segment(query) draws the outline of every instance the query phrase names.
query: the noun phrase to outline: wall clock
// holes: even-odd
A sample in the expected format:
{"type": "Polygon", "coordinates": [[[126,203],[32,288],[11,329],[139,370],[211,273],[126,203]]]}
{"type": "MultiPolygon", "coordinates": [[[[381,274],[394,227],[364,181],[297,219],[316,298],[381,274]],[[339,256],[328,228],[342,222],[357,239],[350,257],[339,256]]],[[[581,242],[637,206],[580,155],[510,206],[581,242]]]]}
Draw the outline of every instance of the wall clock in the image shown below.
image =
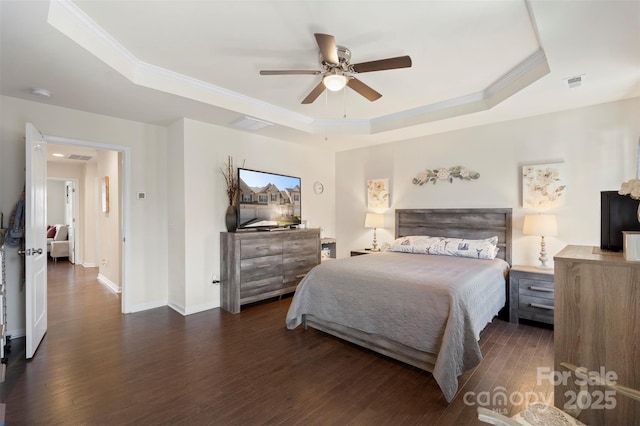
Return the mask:
{"type": "Polygon", "coordinates": [[[318,181],[316,181],[313,186],[314,192],[317,194],[322,194],[324,190],[324,187],[322,183],[318,181]]]}

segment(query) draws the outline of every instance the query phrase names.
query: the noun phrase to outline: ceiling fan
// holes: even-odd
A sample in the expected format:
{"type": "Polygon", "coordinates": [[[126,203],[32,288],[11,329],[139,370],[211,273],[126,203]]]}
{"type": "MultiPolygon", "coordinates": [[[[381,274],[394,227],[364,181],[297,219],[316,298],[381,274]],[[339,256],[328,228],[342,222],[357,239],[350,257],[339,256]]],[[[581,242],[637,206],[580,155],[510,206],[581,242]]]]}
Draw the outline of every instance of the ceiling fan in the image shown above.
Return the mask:
{"type": "Polygon", "coordinates": [[[336,45],[334,36],[326,34],[314,33],[320,51],[322,70],[261,70],[260,75],[322,75],[322,80],[305,98],[301,103],[309,104],[315,101],[324,90],[337,91],[343,89],[346,85],[370,101],[378,100],[382,95],[355,77],[357,74],[369,72],[411,67],[412,63],[410,56],[403,56],[354,64],[350,63],[351,51],[345,47],[336,45]]]}

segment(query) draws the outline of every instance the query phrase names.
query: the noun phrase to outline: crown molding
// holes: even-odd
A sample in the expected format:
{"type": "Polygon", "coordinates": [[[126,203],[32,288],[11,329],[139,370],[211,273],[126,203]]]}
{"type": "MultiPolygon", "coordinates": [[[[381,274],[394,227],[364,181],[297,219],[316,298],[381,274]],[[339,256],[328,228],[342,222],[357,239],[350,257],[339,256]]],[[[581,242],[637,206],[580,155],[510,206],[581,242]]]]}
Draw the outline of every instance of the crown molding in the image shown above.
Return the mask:
{"type": "MultiPolygon", "coordinates": [[[[372,135],[487,110],[513,95],[550,72],[544,49],[540,48],[484,89],[470,94],[367,120],[335,120],[317,119],[262,101],[232,91],[140,60],[116,40],[70,0],[50,0],[48,23],[136,85],[168,93],[271,122],[275,124],[311,134],[372,135]]],[[[525,1],[533,30],[540,46],[540,40],[529,2],[525,1]]]]}

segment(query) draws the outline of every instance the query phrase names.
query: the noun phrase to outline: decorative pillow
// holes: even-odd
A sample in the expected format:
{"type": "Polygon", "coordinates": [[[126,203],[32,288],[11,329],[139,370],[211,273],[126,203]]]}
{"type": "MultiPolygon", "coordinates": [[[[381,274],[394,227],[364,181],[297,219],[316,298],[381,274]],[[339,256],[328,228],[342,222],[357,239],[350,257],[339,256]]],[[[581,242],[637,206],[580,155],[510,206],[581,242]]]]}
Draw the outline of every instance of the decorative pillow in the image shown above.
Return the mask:
{"type": "Polygon", "coordinates": [[[426,254],[476,258],[483,259],[494,259],[499,251],[497,246],[498,238],[497,236],[481,240],[475,240],[455,238],[422,236],[408,236],[396,239],[387,250],[397,252],[426,254]]]}
{"type": "Polygon", "coordinates": [[[474,240],[454,238],[442,238],[430,247],[429,253],[431,254],[484,259],[494,259],[499,251],[497,244],[499,237],[495,236],[490,238],[482,240],[474,240]]]}
{"type": "Polygon", "coordinates": [[[429,254],[429,248],[437,239],[427,236],[407,236],[396,239],[388,248],[387,251],[397,252],[412,253],[429,254]]]}
{"type": "Polygon", "coordinates": [[[54,238],[56,232],[56,228],[52,226],[50,226],[47,231],[46,238],[54,238]]]}

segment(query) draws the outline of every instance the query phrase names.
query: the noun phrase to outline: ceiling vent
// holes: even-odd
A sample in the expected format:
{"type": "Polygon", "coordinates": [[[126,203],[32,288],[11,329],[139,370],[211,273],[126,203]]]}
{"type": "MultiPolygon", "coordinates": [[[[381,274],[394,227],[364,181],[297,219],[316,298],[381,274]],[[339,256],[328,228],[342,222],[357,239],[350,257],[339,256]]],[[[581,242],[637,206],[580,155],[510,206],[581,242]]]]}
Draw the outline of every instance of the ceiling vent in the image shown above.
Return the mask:
{"type": "Polygon", "coordinates": [[[246,116],[237,119],[231,122],[230,125],[235,128],[248,131],[257,131],[262,129],[273,125],[273,123],[246,116]]]}
{"type": "Polygon", "coordinates": [[[68,159],[74,160],[87,161],[94,157],[91,156],[81,155],[74,154],[70,154],[67,158],[68,159]]]}
{"type": "Polygon", "coordinates": [[[583,74],[584,75],[580,75],[571,77],[565,79],[566,85],[567,83],[568,88],[574,88],[582,86],[585,80],[586,76],[583,74]]]}

